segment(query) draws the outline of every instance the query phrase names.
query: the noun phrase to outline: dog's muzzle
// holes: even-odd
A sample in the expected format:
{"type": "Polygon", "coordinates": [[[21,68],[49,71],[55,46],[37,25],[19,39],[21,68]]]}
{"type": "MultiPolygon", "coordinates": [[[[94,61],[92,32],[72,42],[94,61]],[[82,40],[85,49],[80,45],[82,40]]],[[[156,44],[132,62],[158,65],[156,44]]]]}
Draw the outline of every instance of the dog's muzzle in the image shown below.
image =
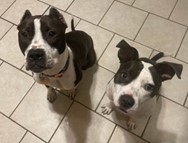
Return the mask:
{"type": "Polygon", "coordinates": [[[134,107],[132,106],[136,103],[135,102],[132,96],[130,95],[121,95],[119,99],[119,105],[120,105],[119,109],[125,112],[127,112],[127,109],[130,109],[132,107],[134,107]]]}
{"type": "Polygon", "coordinates": [[[36,73],[39,73],[45,70],[46,68],[47,70],[46,63],[46,58],[45,51],[42,49],[32,49],[28,52],[27,57],[27,59],[26,70],[30,70],[36,73]]]}

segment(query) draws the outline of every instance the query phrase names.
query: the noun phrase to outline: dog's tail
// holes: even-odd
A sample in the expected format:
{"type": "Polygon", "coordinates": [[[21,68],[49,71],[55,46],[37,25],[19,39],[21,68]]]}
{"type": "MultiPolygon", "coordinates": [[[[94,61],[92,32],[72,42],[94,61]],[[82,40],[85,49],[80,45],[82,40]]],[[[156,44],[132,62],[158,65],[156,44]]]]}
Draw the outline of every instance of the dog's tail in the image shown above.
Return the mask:
{"type": "Polygon", "coordinates": [[[74,31],[75,31],[74,22],[74,18],[72,18],[71,23],[71,30],[74,31]]]}
{"type": "Polygon", "coordinates": [[[164,57],[164,53],[162,52],[161,52],[157,54],[151,58],[151,60],[156,62],[158,60],[163,57],[164,57]]]}

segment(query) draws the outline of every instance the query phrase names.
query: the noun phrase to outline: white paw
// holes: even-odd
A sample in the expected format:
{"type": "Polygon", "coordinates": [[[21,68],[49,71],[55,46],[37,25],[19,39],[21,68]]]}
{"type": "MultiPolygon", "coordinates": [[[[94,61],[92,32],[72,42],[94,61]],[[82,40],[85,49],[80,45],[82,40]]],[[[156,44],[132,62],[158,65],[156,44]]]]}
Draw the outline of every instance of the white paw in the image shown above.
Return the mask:
{"type": "Polygon", "coordinates": [[[103,115],[107,115],[105,114],[109,115],[113,110],[113,109],[108,103],[106,104],[105,104],[101,106],[103,115]]]}
{"type": "Polygon", "coordinates": [[[56,100],[57,96],[57,95],[54,89],[52,89],[48,91],[47,96],[48,101],[52,103],[53,102],[56,100]]]}
{"type": "Polygon", "coordinates": [[[131,130],[136,129],[136,125],[134,121],[130,120],[128,121],[127,122],[127,126],[129,130],[131,130]]]}

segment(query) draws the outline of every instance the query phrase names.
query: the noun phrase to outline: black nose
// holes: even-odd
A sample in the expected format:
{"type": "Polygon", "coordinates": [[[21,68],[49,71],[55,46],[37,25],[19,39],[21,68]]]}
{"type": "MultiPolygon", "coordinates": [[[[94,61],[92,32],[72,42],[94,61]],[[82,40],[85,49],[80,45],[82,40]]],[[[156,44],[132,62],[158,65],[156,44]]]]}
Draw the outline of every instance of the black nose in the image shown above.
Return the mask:
{"type": "Polygon", "coordinates": [[[119,99],[120,106],[127,109],[128,108],[132,107],[133,106],[135,102],[132,96],[130,95],[122,95],[119,99]]]}
{"type": "Polygon", "coordinates": [[[36,61],[44,59],[45,55],[45,53],[43,49],[31,49],[28,54],[27,56],[28,60],[32,61],[36,61]]]}

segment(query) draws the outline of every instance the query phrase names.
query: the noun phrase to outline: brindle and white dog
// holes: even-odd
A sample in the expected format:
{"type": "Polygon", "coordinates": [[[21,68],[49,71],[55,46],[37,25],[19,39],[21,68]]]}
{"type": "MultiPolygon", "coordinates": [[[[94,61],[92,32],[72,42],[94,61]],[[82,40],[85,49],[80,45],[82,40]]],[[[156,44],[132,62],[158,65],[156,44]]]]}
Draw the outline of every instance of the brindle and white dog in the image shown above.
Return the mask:
{"type": "Polygon", "coordinates": [[[71,96],[74,96],[76,88],[82,77],[82,71],[94,65],[96,61],[96,56],[93,45],[93,40],[89,35],[82,31],[78,31],[74,29],[73,20],[72,23],[72,31],[68,33],[65,33],[67,26],[67,24],[62,14],[59,13],[55,8],[51,8],[49,14],[50,15],[38,15],[32,16],[29,10],[26,10],[17,28],[19,30],[18,34],[19,40],[19,45],[22,52],[26,58],[26,69],[32,71],[34,79],[39,83],[46,85],[48,89],[47,97],[50,102],[54,101],[56,98],[56,93],[54,88],[58,88],[62,90],[69,90],[71,96]]]}

